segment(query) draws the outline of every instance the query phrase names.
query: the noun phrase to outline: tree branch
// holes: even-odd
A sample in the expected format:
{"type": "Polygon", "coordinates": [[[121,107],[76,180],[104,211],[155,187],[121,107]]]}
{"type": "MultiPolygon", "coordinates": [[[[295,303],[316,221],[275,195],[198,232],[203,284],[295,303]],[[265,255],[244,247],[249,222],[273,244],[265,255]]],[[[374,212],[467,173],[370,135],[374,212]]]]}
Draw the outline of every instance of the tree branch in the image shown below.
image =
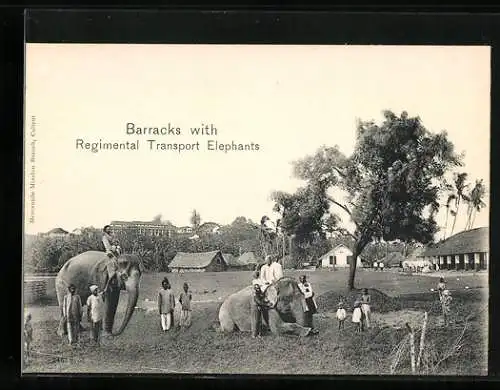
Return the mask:
{"type": "Polygon", "coordinates": [[[342,178],[346,178],[346,174],[343,172],[337,167],[333,166],[332,169],[334,169],[342,178]]]}
{"type": "Polygon", "coordinates": [[[344,210],[351,218],[351,221],[355,224],[356,228],[360,229],[358,224],[352,217],[352,212],[344,205],[340,203],[335,200],[330,196],[327,197],[328,200],[344,210]]]}
{"type": "Polygon", "coordinates": [[[350,236],[356,241],[357,241],[357,237],[346,229],[344,228],[332,228],[331,231],[334,232],[338,232],[344,234],[346,234],[350,236]]]}
{"type": "Polygon", "coordinates": [[[350,210],[344,205],[334,200],[332,197],[328,196],[327,199],[331,202],[340,207],[345,211],[352,217],[352,214],[350,210]]]}

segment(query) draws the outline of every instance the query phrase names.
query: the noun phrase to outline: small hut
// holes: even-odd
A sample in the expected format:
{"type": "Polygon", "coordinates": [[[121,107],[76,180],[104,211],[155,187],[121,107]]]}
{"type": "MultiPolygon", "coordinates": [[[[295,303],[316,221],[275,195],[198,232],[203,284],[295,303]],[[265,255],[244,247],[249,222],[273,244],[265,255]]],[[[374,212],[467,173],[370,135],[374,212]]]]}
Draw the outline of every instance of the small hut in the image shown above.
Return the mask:
{"type": "Polygon", "coordinates": [[[229,267],[220,251],[212,251],[210,252],[192,253],[182,252],[178,252],[172,261],[169,266],[172,272],[213,272],[224,271],[229,267]]]}
{"type": "Polygon", "coordinates": [[[260,262],[254,252],[244,252],[237,260],[237,267],[242,270],[252,270],[256,269],[256,268],[260,262]]]}

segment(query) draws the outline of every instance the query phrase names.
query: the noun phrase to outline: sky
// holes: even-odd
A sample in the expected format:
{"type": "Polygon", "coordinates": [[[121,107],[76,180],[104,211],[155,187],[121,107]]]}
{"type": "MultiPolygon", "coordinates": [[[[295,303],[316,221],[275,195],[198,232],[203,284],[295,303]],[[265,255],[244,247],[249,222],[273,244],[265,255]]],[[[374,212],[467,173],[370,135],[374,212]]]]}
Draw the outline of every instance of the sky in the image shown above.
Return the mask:
{"type": "MultiPolygon", "coordinates": [[[[178,226],[188,225],[193,208],[199,212],[202,220],[228,224],[241,215],[258,222],[264,213],[273,217],[271,195],[274,190],[293,191],[303,183],[293,178],[291,162],[313,153],[322,145],[337,145],[347,156],[353,151],[356,119],[382,121],[382,110],[389,109],[398,114],[406,110],[410,116],[419,115],[425,127],[434,132],[445,130],[458,151],[466,152],[463,170],[469,173],[471,181],[482,177],[489,192],[490,114],[490,47],[466,46],[348,46],[197,45],[26,44],[25,107],[25,233],[39,233],[59,226],[69,231],[82,226],[101,227],[113,220],[151,220],[158,214],[178,226]],[[77,139],[84,143],[139,141],[139,150],[101,150],[96,153],[77,147],[77,139]],[[127,123],[134,123],[136,127],[180,127],[182,135],[147,135],[127,134],[127,123]],[[196,151],[149,150],[148,138],[165,143],[201,143],[196,151]],[[208,140],[226,144],[259,144],[259,151],[207,151],[208,140]],[[216,127],[217,135],[194,136],[188,131],[203,124],[216,127]]],[[[476,216],[475,227],[489,225],[488,207],[476,216]]],[[[462,230],[466,220],[458,218],[456,231],[462,230]]],[[[442,213],[437,221],[443,226],[444,217],[442,213]]]]}

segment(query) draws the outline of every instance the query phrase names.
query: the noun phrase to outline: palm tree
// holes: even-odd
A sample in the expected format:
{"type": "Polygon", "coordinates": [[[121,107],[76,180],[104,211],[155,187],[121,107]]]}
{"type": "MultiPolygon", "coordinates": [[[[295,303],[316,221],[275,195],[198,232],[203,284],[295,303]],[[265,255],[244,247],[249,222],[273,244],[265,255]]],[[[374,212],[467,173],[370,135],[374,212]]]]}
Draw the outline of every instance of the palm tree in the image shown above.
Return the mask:
{"type": "Polygon", "coordinates": [[[466,230],[472,229],[474,225],[475,218],[477,212],[480,212],[482,208],[487,207],[483,200],[486,192],[486,188],[483,184],[483,180],[476,180],[474,188],[470,191],[469,197],[468,216],[466,226],[466,230]]]}
{"type": "Polygon", "coordinates": [[[450,194],[447,199],[447,201],[445,205],[446,209],[445,229],[444,231],[443,240],[446,239],[446,234],[448,226],[448,218],[450,211],[450,206],[452,201],[456,199],[456,195],[454,194],[450,194]]]}
{"type": "Polygon", "coordinates": [[[465,191],[469,185],[466,182],[468,174],[464,172],[465,173],[460,173],[455,175],[454,182],[455,187],[454,188],[456,192],[455,205],[455,209],[450,212],[454,218],[451,231],[450,236],[454,234],[453,233],[461,201],[462,200],[469,201],[469,197],[465,193],[465,191]]]}

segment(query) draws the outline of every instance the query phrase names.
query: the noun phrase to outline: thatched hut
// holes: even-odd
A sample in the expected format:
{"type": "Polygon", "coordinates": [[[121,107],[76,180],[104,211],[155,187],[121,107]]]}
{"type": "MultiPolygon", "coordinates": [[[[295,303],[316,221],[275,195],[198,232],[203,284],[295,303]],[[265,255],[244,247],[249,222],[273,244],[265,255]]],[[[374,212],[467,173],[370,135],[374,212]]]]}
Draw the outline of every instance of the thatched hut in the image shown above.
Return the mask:
{"type": "Polygon", "coordinates": [[[178,252],[168,267],[174,272],[207,272],[224,271],[229,267],[220,251],[212,251],[210,252],[192,253],[182,252],[178,252]]]}

